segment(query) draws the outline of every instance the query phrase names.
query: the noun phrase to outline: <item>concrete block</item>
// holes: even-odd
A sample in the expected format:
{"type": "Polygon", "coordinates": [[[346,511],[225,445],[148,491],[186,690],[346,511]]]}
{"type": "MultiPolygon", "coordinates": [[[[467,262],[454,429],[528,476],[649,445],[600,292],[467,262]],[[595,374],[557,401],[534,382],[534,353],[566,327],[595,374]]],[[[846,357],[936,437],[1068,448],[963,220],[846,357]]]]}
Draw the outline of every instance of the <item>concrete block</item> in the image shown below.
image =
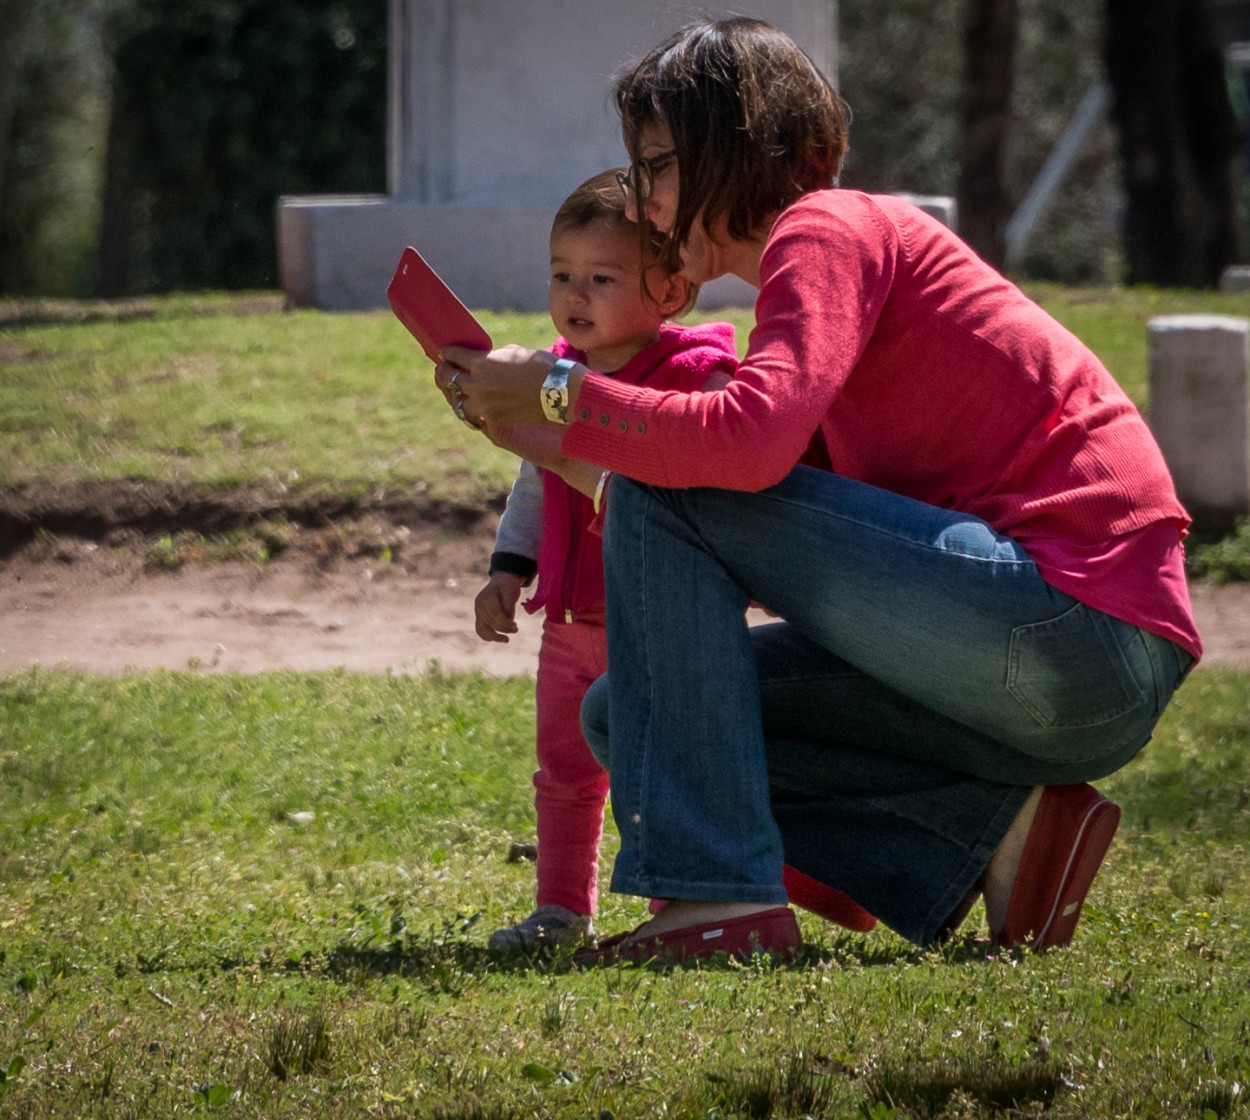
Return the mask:
{"type": "MultiPolygon", "coordinates": [[[[589,176],[626,160],[609,93],[614,73],[696,15],[725,15],[736,9],[718,3],[696,7],[683,0],[649,0],[639,5],[607,0],[585,0],[573,14],[568,4],[514,4],[504,0],[390,0],[388,75],[388,196],[286,197],[278,203],[279,270],[291,305],[343,310],[385,306],[385,285],[404,244],[413,244],[434,264],[466,303],[479,308],[545,310],[549,221],[566,193],[589,176]]],[[[804,0],[756,0],[752,12],[792,35],[823,71],[836,81],[837,0],[814,5],[804,0]]],[[[755,294],[729,278],[709,285],[700,306],[753,305],[755,294]]]]}
{"type": "Polygon", "coordinates": [[[941,222],[953,231],[958,232],[958,211],[956,199],[952,196],[940,195],[924,195],[905,192],[895,192],[896,196],[911,203],[941,222]]]}
{"type": "Polygon", "coordinates": [[[539,311],[547,307],[550,208],[471,207],[421,204],[380,196],[287,196],[278,204],[278,243],[283,287],[292,305],[338,311],[373,309],[386,306],[385,291],[405,245],[414,245],[470,308],[539,311]]]}
{"type": "MultiPolygon", "coordinates": [[[[405,244],[415,246],[470,308],[538,312],[548,308],[549,233],[554,207],[511,208],[421,204],[379,195],[287,196],[279,200],[277,215],[279,265],[282,287],[290,306],[335,311],[369,310],[386,306],[385,291],[405,244]]],[[[697,306],[702,310],[754,306],[757,291],[731,275],[704,285],[697,306]]]]}
{"type": "Polygon", "coordinates": [[[1196,518],[1224,525],[1250,512],[1250,320],[1217,315],[1180,315],[1153,318],[1148,322],[1151,426],[1174,478],[1180,498],[1196,518]]]}
{"type": "Polygon", "coordinates": [[[1227,293],[1239,293],[1250,291],[1250,265],[1228,265],[1222,273],[1219,286],[1221,291],[1227,293]]]}

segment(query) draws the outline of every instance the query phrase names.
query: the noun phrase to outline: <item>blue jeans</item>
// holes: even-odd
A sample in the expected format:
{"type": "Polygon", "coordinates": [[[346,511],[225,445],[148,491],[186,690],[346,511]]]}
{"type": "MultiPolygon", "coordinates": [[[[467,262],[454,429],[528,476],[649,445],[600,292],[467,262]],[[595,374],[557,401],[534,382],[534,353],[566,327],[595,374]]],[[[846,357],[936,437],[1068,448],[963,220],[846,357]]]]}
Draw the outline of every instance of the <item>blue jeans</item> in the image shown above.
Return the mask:
{"type": "Polygon", "coordinates": [[[622,840],[611,883],[613,891],[653,897],[784,902],[782,862],[849,894],[903,937],[930,943],[980,875],[1034,785],[1085,782],[1117,770],[1139,751],[1193,659],[1168,641],[1088,607],[1047,585],[1022,547],[974,517],[930,506],[825,472],[801,467],[760,494],[711,489],[665,490],[614,477],[605,533],[609,673],[590,688],[581,711],[586,740],[610,774],[613,812],[622,840]],[[776,612],[785,621],[749,628],[743,613],[752,600],[776,612]]]}

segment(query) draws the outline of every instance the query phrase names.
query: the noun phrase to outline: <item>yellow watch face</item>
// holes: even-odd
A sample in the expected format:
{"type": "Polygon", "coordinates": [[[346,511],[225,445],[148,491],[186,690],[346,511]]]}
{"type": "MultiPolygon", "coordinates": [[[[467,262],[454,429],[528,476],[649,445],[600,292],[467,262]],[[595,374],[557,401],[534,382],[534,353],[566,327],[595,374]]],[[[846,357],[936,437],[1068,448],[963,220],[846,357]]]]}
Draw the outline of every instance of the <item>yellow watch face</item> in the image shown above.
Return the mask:
{"type": "Polygon", "coordinates": [[[540,399],[545,414],[549,420],[566,423],[566,416],[569,405],[568,374],[567,368],[561,368],[561,363],[557,363],[550,373],[541,388],[540,399]]]}

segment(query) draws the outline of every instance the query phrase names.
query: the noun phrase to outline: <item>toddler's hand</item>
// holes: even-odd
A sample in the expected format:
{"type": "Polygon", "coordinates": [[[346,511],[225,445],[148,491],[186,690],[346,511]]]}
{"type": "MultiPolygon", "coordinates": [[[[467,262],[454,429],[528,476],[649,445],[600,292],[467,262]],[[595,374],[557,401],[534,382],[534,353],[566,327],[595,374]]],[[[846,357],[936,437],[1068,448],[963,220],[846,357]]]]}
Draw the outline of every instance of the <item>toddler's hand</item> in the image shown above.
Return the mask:
{"type": "Polygon", "coordinates": [[[484,641],[507,643],[509,634],[517,633],[518,628],[514,618],[523,584],[522,578],[509,572],[493,572],[487,583],[476,596],[474,601],[476,634],[484,641]]]}

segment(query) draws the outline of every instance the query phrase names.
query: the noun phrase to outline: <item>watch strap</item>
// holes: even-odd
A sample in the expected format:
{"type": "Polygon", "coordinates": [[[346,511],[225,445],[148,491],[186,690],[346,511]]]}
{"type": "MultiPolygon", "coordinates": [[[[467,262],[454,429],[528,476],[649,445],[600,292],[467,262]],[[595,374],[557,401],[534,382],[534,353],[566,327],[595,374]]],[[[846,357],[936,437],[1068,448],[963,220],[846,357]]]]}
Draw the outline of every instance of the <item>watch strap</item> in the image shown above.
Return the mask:
{"type": "Polygon", "coordinates": [[[562,357],[555,362],[543,383],[540,392],[540,398],[543,411],[547,420],[566,425],[569,421],[568,413],[570,401],[568,386],[569,376],[576,367],[576,362],[562,357]]]}

